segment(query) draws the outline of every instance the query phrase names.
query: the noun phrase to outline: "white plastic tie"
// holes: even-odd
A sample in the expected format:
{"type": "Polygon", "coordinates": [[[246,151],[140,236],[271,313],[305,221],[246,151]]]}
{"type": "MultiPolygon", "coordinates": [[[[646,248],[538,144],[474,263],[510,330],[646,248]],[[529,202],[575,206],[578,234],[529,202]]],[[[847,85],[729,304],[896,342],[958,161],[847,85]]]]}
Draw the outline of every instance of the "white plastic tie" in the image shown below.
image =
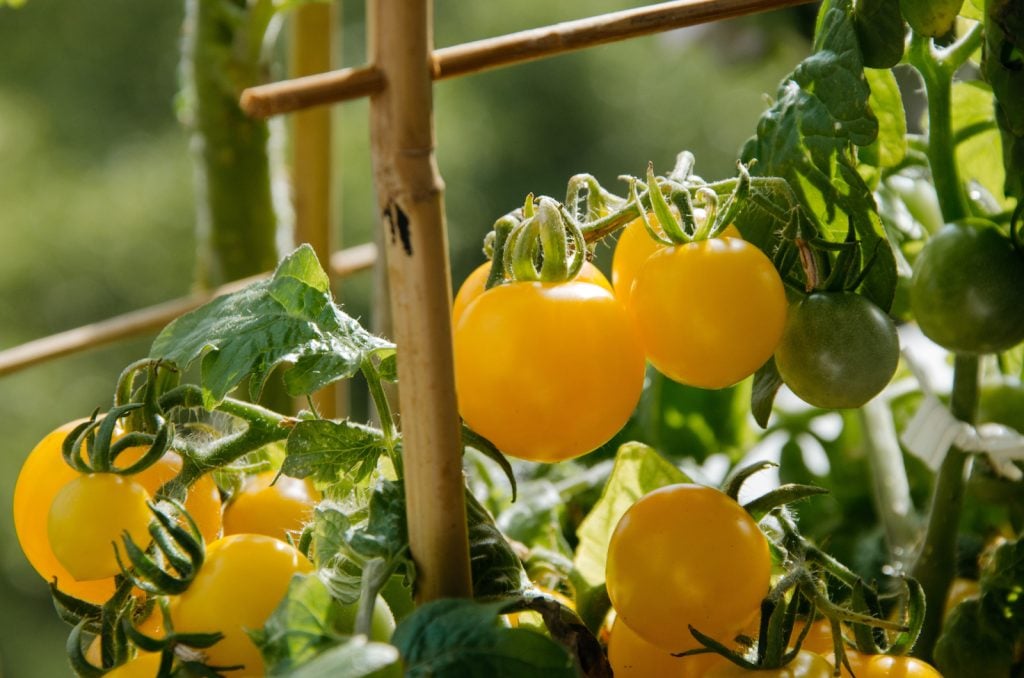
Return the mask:
{"type": "Polygon", "coordinates": [[[955,446],[962,451],[986,455],[997,472],[1011,480],[1018,481],[1024,478],[1024,473],[1013,461],[1024,461],[1024,436],[1013,429],[996,423],[985,423],[976,427],[955,418],[948,408],[937,398],[929,380],[921,368],[908,353],[904,351],[904,358],[920,384],[924,397],[920,406],[904,430],[901,440],[908,451],[920,459],[933,471],[937,471],[950,448],[955,446]]]}

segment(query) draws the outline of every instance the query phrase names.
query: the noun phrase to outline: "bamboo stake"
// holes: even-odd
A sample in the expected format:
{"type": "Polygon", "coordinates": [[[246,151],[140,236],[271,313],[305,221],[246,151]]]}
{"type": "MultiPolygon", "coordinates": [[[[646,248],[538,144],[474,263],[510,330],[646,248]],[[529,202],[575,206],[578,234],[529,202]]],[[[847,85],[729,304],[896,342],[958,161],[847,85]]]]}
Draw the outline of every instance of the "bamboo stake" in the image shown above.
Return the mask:
{"type": "MultiPolygon", "coordinates": [[[[322,261],[337,248],[333,218],[331,110],[326,107],[296,112],[292,119],[292,183],[295,214],[295,244],[309,243],[322,261]]],[[[289,65],[291,76],[297,77],[326,72],[332,67],[337,4],[310,3],[299,6],[292,15],[289,65]]],[[[342,417],[347,409],[347,384],[333,384],[313,394],[312,398],[320,414],[328,418],[342,417]]]]}
{"type": "MultiPolygon", "coordinates": [[[[237,291],[250,283],[269,277],[270,272],[232,282],[208,292],[200,292],[25,343],[0,352],[0,376],[7,375],[46,361],[112,343],[119,340],[157,332],[173,319],[206,303],[216,297],[237,291]]],[[[372,244],[365,244],[336,252],[330,257],[330,272],[333,277],[342,278],[372,267],[377,257],[377,248],[372,244]]]]}
{"type": "Polygon", "coordinates": [[[469,561],[459,417],[455,398],[450,313],[451,286],[443,200],[443,184],[435,163],[431,73],[432,19],[430,0],[372,0],[370,4],[370,58],[384,76],[389,86],[370,98],[371,140],[375,181],[385,238],[394,335],[398,350],[399,399],[402,416],[404,474],[410,548],[417,567],[416,596],[420,603],[444,597],[469,597],[472,592],[469,561]]]}
{"type": "MultiPolygon", "coordinates": [[[[651,6],[621,11],[439,49],[433,52],[430,65],[431,77],[436,80],[446,79],[557,55],[607,43],[730,18],[806,4],[813,0],[676,0],[651,6]]],[[[379,66],[371,64],[249,88],[242,93],[241,106],[252,117],[265,117],[366,96],[380,92],[384,88],[385,80],[379,66]]]]}

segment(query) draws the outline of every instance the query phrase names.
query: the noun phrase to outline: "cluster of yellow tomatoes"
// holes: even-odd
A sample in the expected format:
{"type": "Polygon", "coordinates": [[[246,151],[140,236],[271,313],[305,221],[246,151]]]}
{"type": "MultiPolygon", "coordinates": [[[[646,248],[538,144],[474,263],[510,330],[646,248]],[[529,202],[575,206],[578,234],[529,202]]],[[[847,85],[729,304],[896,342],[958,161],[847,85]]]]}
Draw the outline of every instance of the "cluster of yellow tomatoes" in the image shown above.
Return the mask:
{"type": "Polygon", "coordinates": [[[532,461],[554,462],[580,456],[604,444],[624,426],[640,399],[647,362],[673,380],[696,387],[715,389],[730,386],[751,375],[771,357],[784,331],[787,302],[782,280],[768,256],[742,239],[732,225],[722,235],[669,247],[652,238],[642,217],[626,225],[615,247],[611,283],[589,262],[572,281],[552,283],[529,281],[512,282],[485,289],[491,263],[480,266],[461,286],[453,306],[454,360],[460,414],[469,426],[493,442],[505,454],[532,461]]]}
{"type": "MultiPolygon", "coordinates": [[[[210,666],[245,666],[231,675],[264,675],[261,654],[244,630],[260,628],[286,594],[292,575],[312,571],[313,565],[289,541],[311,517],[318,494],[309,482],[267,472],[245,478],[240,489],[224,505],[219,488],[210,474],[200,477],[189,489],[184,505],[207,543],[204,562],[185,592],[171,598],[168,608],[175,633],[224,633],[223,639],[203,651],[210,666]]],[[[152,516],[148,505],[158,488],[178,475],[183,461],[173,450],[138,474],[94,473],[80,474],[65,463],[60,450],[66,436],[79,422],[75,421],[52,431],[33,449],[20,471],[14,494],[14,521],[19,542],[33,568],[49,583],[55,580],[60,591],[90,603],[101,604],[113,595],[120,568],[115,549],[120,548],[121,560],[128,564],[120,545],[125,531],[143,548],[149,543],[148,527],[152,516]]],[[[117,678],[155,676],[161,659],[159,653],[141,653],[108,674],[117,678]]],[[[139,630],[153,638],[165,633],[163,615],[157,610],[139,625],[139,630]]],[[[115,465],[124,468],[141,457],[146,448],[129,448],[118,456],[115,465]]],[[[96,666],[101,665],[98,637],[85,655],[96,666]]]]}
{"type": "MultiPolygon", "coordinates": [[[[739,636],[758,637],[761,603],[769,591],[773,572],[768,541],[750,514],[734,500],[717,489],[693,484],[674,484],[645,494],[624,513],[611,536],[607,555],[606,584],[615,615],[607,639],[609,661],[617,678],[741,678],[752,675],[780,678],[825,678],[836,674],[832,626],[828,619],[814,620],[794,659],[784,667],[764,669],[754,673],[715,653],[677,655],[701,647],[690,628],[738,650],[734,640],[739,636]]],[[[869,655],[846,648],[844,657],[857,678],[942,678],[934,668],[922,660],[907,656],[869,655]]],[[[850,677],[849,669],[841,665],[841,676],[850,677]]]]}

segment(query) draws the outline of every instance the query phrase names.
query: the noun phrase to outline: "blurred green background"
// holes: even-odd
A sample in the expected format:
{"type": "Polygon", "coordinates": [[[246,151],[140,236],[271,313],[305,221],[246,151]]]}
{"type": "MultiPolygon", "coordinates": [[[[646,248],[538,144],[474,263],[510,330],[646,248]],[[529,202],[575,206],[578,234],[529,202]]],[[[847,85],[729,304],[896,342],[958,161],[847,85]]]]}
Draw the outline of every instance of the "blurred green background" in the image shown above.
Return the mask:
{"type": "MultiPolygon", "coordinates": [[[[31,0],[21,9],[0,8],[0,349],[185,294],[190,290],[195,252],[193,182],[187,139],[174,114],[182,2],[31,0]]],[[[482,260],[481,242],[495,219],[521,203],[527,192],[563,197],[569,176],[588,171],[613,190],[621,191],[620,174],[642,175],[649,160],[663,173],[683,148],[697,156],[697,173],[709,179],[732,175],[738,146],[753,132],[766,95],[806,52],[813,6],[648,37],[438,84],[435,89],[438,163],[445,180],[454,285],[482,260]]],[[[17,470],[35,442],[61,423],[108,405],[119,369],[148,352],[148,337],[60,359],[0,378],[0,421],[4,422],[0,466],[0,677],[68,676],[63,647],[68,629],[55,616],[45,585],[21,556],[9,514],[17,470]]],[[[519,0],[513,13],[491,2],[436,2],[436,45],[443,46],[644,4],[619,0],[519,0]]],[[[371,240],[374,218],[366,101],[335,106],[341,243],[355,244],[371,240]]],[[[364,3],[344,1],[340,5],[342,65],[365,62],[364,3]]],[[[372,277],[364,273],[338,286],[349,313],[368,321],[372,277]]]]}

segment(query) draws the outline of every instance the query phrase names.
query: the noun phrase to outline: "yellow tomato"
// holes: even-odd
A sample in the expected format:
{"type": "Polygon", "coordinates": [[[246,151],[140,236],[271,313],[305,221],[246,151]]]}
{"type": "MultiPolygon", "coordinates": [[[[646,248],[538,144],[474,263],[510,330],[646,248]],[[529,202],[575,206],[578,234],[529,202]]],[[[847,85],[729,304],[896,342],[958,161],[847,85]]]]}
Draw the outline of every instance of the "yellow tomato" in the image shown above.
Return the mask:
{"type": "Polygon", "coordinates": [[[224,534],[261,534],[287,541],[289,533],[297,533],[312,517],[314,507],[321,497],[310,481],[282,475],[278,477],[273,470],[249,478],[227,506],[224,515],[224,534]]]}
{"type": "Polygon", "coordinates": [[[205,633],[219,631],[225,636],[211,647],[202,650],[208,664],[216,666],[243,665],[243,669],[230,675],[237,676],[263,676],[264,664],[259,650],[244,630],[261,628],[285,595],[293,575],[313,571],[313,565],[297,550],[283,541],[263,535],[227,535],[209,545],[203,565],[188,589],[171,603],[171,615],[174,631],[181,633],[205,633]]]}
{"type": "Polygon", "coordinates": [[[46,435],[32,450],[21,468],[14,490],[13,517],[18,541],[32,567],[48,582],[56,578],[61,591],[92,603],[103,603],[115,592],[113,578],[89,581],[77,581],[58,560],[51,547],[47,527],[49,508],[58,492],[68,483],[80,475],[64,462],[61,452],[63,441],[71,430],[86,420],[82,419],[65,424],[46,435]]]}
{"type": "Polygon", "coordinates": [[[148,505],[150,496],[142,486],[130,479],[111,473],[83,474],[67,483],[55,496],[49,510],[47,527],[50,544],[58,560],[75,579],[82,580],[95,580],[114,576],[121,572],[114,549],[123,553],[122,536],[126,531],[136,543],[144,548],[149,542],[148,527],[151,515],[148,505]]]}

